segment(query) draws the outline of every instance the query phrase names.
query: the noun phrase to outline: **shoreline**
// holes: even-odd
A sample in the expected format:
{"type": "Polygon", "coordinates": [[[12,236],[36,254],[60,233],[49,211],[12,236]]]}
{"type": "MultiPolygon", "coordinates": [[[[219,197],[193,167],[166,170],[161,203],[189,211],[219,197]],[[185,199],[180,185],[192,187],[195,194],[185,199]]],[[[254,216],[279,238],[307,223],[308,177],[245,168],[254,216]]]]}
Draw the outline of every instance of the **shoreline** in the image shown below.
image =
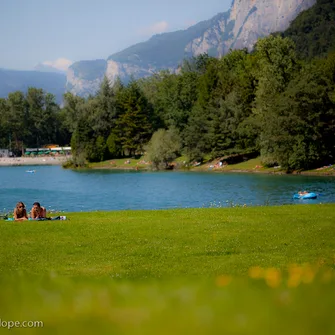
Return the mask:
{"type": "Polygon", "coordinates": [[[65,162],[71,158],[71,156],[55,156],[51,157],[47,156],[42,156],[44,157],[1,157],[0,160],[0,166],[27,166],[48,165],[61,165],[65,162]]]}
{"type": "MultiPolygon", "coordinates": [[[[289,173],[282,171],[265,170],[235,169],[226,170],[222,169],[210,169],[212,170],[197,168],[190,168],[188,169],[178,169],[168,170],[171,171],[196,172],[207,173],[207,172],[216,173],[239,173],[258,174],[281,175],[296,175],[313,176],[328,177],[335,176],[335,172],[321,172],[305,171],[289,173]]],[[[98,170],[120,170],[125,171],[123,170],[138,171],[151,171],[151,168],[146,168],[140,167],[138,168],[130,166],[125,167],[121,166],[115,166],[111,167],[109,166],[100,166],[98,167],[89,167],[89,169],[98,170]]]]}
{"type": "MultiPolygon", "coordinates": [[[[284,171],[277,171],[273,169],[266,170],[262,169],[226,169],[223,167],[212,169],[205,168],[204,166],[199,167],[192,167],[188,169],[174,169],[170,171],[204,172],[221,173],[237,173],[260,174],[283,175],[293,175],[316,176],[328,177],[335,176],[335,170],[329,171],[318,172],[314,171],[296,171],[292,173],[287,173],[284,171]]],[[[61,165],[72,158],[70,154],[69,156],[57,156],[27,157],[0,157],[0,167],[13,166],[38,166],[57,165],[61,165]]],[[[116,170],[147,171],[152,170],[147,166],[131,166],[127,165],[125,166],[121,165],[117,166],[104,165],[100,166],[92,166],[88,169],[101,169],[116,170]]]]}
{"type": "Polygon", "coordinates": [[[280,175],[292,175],[297,176],[301,175],[306,176],[335,176],[335,171],[326,171],[322,172],[310,171],[293,171],[292,173],[288,173],[284,171],[278,170],[280,171],[276,171],[272,169],[267,170],[263,170],[237,169],[232,169],[228,170],[220,169],[210,170],[200,169],[196,169],[198,170],[193,170],[191,171],[201,172],[205,172],[226,173],[242,173],[259,174],[280,175]]]}

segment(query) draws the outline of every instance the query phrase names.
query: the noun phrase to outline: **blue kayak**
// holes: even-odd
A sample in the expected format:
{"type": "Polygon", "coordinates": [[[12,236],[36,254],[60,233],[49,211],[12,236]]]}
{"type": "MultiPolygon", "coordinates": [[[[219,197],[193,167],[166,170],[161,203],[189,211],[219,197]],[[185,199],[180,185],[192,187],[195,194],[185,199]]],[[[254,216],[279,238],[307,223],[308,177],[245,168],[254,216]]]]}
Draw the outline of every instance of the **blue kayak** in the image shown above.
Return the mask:
{"type": "Polygon", "coordinates": [[[310,193],[304,194],[302,195],[298,194],[294,194],[293,197],[293,199],[315,199],[317,198],[317,194],[312,192],[310,193]]]}

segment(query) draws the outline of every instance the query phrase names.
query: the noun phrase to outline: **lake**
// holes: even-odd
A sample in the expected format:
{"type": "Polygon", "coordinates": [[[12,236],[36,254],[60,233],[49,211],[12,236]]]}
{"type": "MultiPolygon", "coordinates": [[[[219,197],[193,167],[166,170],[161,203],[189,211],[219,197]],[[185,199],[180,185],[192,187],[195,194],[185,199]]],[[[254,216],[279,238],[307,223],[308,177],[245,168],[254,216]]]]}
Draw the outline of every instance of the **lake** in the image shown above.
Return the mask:
{"type": "Polygon", "coordinates": [[[139,209],[192,208],[207,207],[222,207],[245,204],[249,206],[262,205],[274,205],[300,203],[318,203],[335,202],[335,177],[326,177],[291,175],[275,175],[238,173],[192,172],[177,172],[173,171],[157,172],[102,170],[90,170],[78,171],[66,170],[59,166],[16,166],[14,167],[0,167],[0,212],[11,212],[18,201],[23,201],[29,210],[32,206],[33,202],[38,201],[49,210],[78,212],[83,211],[106,210],[139,209]],[[292,195],[300,190],[306,190],[320,194],[316,200],[293,200],[292,195]],[[35,170],[35,173],[29,173],[28,170],[35,170]]]}

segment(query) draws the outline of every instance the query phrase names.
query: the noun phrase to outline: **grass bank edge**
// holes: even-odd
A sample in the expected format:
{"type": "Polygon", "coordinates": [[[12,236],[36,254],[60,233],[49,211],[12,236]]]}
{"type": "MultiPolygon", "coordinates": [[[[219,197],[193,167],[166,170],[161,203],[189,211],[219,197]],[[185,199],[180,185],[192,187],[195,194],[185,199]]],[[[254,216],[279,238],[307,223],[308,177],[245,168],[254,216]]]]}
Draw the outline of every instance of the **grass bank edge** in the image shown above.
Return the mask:
{"type": "MultiPolygon", "coordinates": [[[[244,162],[222,166],[222,167],[212,167],[218,164],[219,159],[209,161],[197,166],[190,166],[177,169],[177,170],[182,171],[209,172],[229,172],[234,173],[238,172],[251,173],[280,174],[287,174],[287,172],[280,168],[276,167],[267,167],[263,166],[260,157],[251,159],[244,162]]],[[[137,158],[130,158],[114,159],[96,163],[89,163],[87,168],[92,169],[128,170],[147,171],[151,171],[152,169],[151,165],[146,161],[144,156],[137,158]]],[[[324,167],[320,169],[297,171],[292,172],[291,174],[301,174],[321,176],[335,176],[335,172],[334,165],[330,167],[324,167]]],[[[185,159],[182,157],[175,160],[180,163],[185,159]]]]}

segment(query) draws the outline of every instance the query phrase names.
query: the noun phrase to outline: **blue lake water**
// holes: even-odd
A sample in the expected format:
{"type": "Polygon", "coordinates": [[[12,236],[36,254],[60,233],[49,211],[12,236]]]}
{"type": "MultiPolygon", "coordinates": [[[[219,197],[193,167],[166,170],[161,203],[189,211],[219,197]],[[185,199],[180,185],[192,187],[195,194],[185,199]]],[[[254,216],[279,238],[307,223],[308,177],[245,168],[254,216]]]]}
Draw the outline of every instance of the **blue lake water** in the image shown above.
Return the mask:
{"type": "Polygon", "coordinates": [[[18,201],[23,201],[29,210],[34,201],[38,201],[48,209],[63,211],[83,211],[106,210],[139,209],[188,208],[231,206],[235,204],[251,206],[260,205],[274,205],[300,203],[318,203],[335,202],[335,177],[328,177],[252,174],[234,173],[158,172],[94,170],[76,171],[62,169],[60,166],[19,166],[15,167],[0,167],[0,212],[12,211],[18,201]],[[300,190],[306,190],[320,194],[316,200],[293,200],[292,195],[300,190]],[[27,170],[35,170],[35,173],[28,173],[27,170]]]}

